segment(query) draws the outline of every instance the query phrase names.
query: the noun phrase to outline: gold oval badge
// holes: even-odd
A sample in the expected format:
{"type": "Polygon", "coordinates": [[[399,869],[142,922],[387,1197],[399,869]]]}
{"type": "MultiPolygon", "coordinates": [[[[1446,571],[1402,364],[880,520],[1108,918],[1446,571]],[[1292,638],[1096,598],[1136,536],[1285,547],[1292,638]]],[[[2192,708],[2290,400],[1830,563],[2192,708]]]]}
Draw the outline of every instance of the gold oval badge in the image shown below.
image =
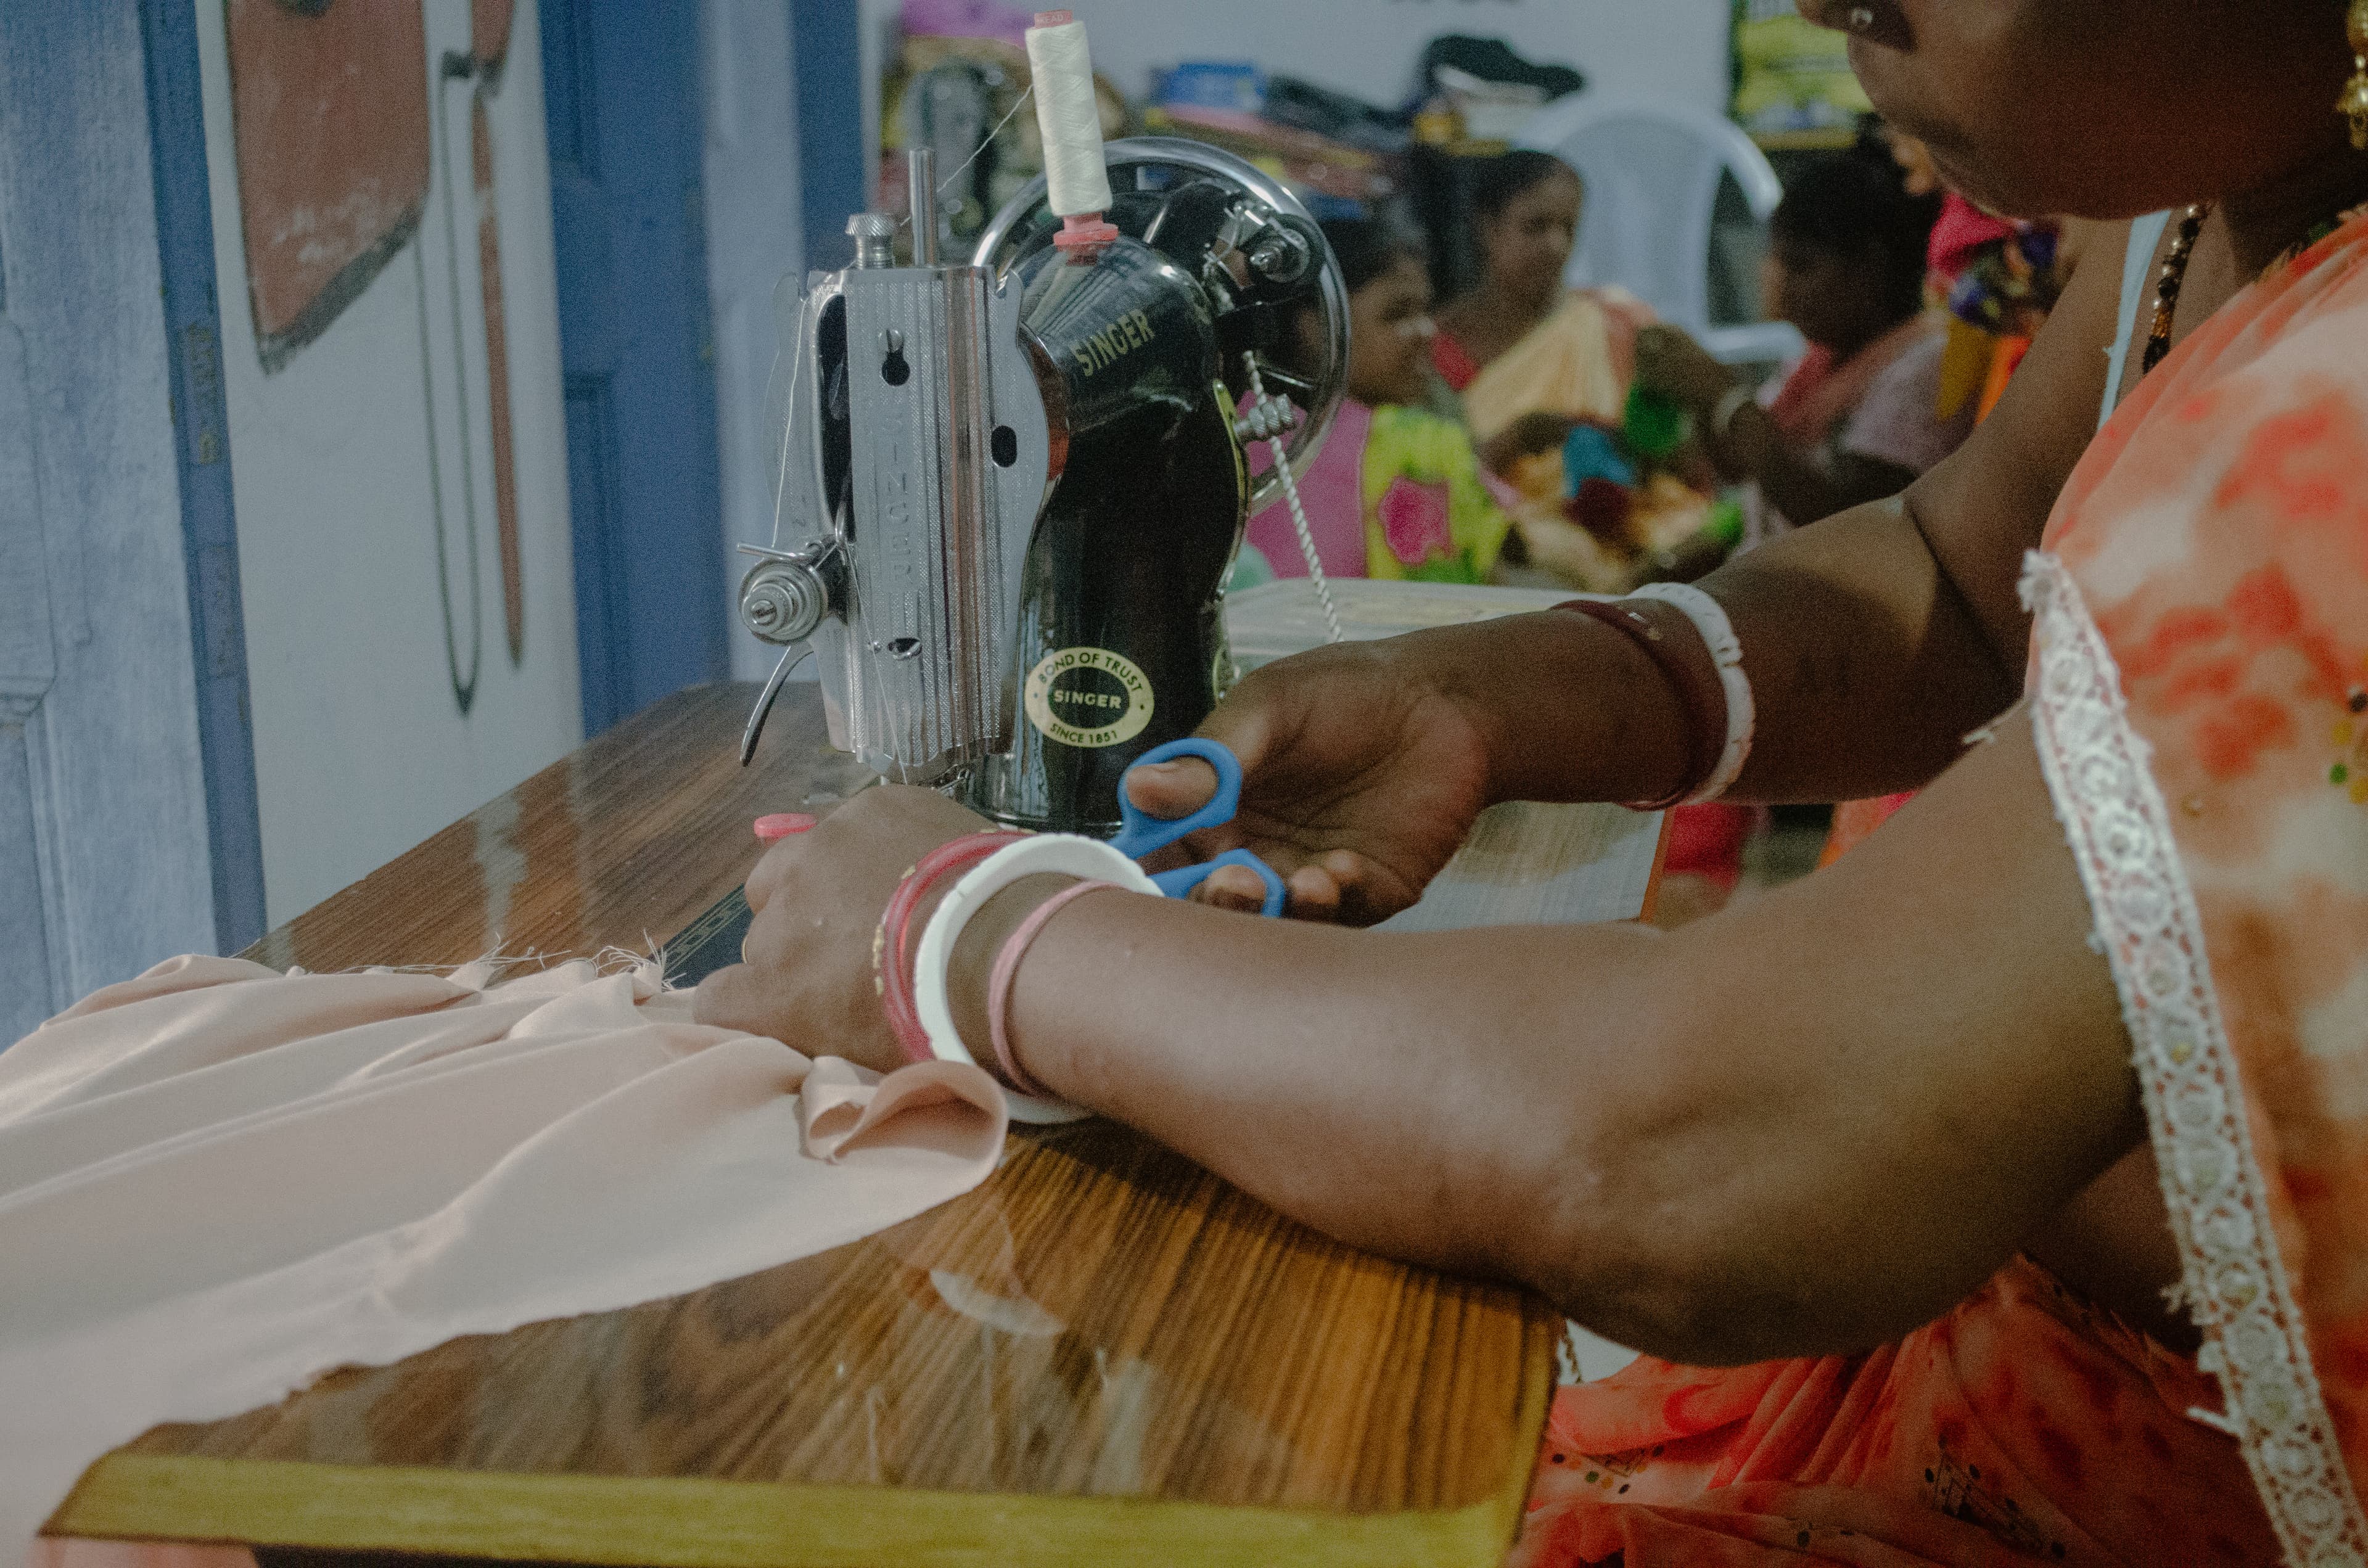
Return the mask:
{"type": "Polygon", "coordinates": [[[1139,667],[1124,656],[1104,649],[1083,647],[1062,650],[1047,655],[1030,672],[1024,686],[1024,710],[1030,723],[1050,741],[1079,749],[1097,749],[1122,744],[1142,733],[1152,719],[1155,704],[1151,684],[1139,667]]]}

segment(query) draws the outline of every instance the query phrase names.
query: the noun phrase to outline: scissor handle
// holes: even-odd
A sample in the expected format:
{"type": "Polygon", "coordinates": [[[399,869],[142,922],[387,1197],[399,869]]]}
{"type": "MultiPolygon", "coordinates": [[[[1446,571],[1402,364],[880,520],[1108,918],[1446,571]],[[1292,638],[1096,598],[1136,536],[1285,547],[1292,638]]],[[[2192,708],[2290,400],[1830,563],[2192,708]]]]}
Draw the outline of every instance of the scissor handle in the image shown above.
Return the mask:
{"type": "Polygon", "coordinates": [[[1260,914],[1266,917],[1281,917],[1286,903],[1286,886],[1281,877],[1268,864],[1247,849],[1226,850],[1210,861],[1162,873],[1154,873],[1151,880],[1168,898],[1184,898],[1221,867],[1237,865],[1248,867],[1259,876],[1266,890],[1260,914]]]}
{"type": "MultiPolygon", "coordinates": [[[[1234,753],[1220,742],[1187,737],[1155,747],[1136,761],[1135,767],[1156,765],[1189,756],[1206,761],[1217,774],[1218,788],[1209,801],[1185,818],[1165,819],[1151,816],[1133,805],[1121,783],[1118,798],[1123,827],[1112,845],[1132,858],[1140,859],[1194,833],[1231,822],[1237,812],[1243,780],[1242,767],[1234,753]]],[[[1282,915],[1287,895],[1282,879],[1260,858],[1245,849],[1233,849],[1207,862],[1155,875],[1152,879],[1167,897],[1183,898],[1223,865],[1243,865],[1258,873],[1267,892],[1261,913],[1271,918],[1282,915]]]]}
{"type": "Polygon", "coordinates": [[[1118,802],[1123,825],[1112,845],[1132,858],[1140,859],[1194,833],[1230,822],[1237,812],[1243,780],[1242,767],[1234,753],[1222,743],[1190,736],[1156,746],[1135,761],[1133,767],[1157,765],[1190,756],[1206,761],[1217,775],[1218,786],[1213,795],[1202,807],[1182,818],[1167,819],[1151,816],[1134,805],[1121,783],[1118,802]]]}

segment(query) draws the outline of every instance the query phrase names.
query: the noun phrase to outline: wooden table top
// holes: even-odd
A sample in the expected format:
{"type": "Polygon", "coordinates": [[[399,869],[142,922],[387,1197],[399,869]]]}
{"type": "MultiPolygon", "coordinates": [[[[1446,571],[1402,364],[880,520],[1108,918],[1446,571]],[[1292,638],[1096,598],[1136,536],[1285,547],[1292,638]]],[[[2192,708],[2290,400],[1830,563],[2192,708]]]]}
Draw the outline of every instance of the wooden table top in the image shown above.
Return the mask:
{"type": "MultiPolygon", "coordinates": [[[[211,1426],[162,1426],[95,1465],[49,1524],[51,1533],[688,1568],[877,1564],[1495,1564],[1514,1531],[1550,1390],[1558,1319],[1534,1299],[1378,1260],[1326,1241],[1145,1139],[1099,1122],[1012,1136],[1002,1166],[980,1189],[870,1240],[675,1300],[455,1341],[386,1369],[343,1370],[277,1406],[211,1426]]],[[[748,823],[764,811],[826,809],[864,778],[826,747],[813,687],[790,687],[750,769],[734,760],[753,687],[719,685],[666,699],[263,939],[249,956],[309,968],[461,963],[490,950],[571,954],[668,937],[736,885],[755,858],[748,823]]]]}

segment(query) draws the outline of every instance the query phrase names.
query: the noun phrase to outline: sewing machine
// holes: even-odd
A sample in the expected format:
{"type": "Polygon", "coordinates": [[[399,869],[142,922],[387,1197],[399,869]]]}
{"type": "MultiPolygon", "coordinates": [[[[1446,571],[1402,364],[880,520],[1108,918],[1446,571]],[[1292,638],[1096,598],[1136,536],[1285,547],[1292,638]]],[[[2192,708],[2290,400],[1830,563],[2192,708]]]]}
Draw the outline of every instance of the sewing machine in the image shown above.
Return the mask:
{"type": "Polygon", "coordinates": [[[1348,355],[1347,293],[1322,234],[1292,193],[1243,160],[1191,142],[1141,138],[1099,146],[1111,183],[1106,213],[1056,212],[1042,178],[992,220],[968,262],[939,263],[932,159],[916,153],[911,168],[913,264],[896,265],[894,219],[859,214],[853,266],[813,278],[781,310],[777,535],[743,582],[740,613],[755,634],[787,649],[743,737],[745,761],[784,679],[808,651],[817,659],[832,743],[892,781],[938,786],[996,821],[1029,829],[1114,834],[1120,778],[1144,750],[1192,733],[1234,680],[1221,595],[1247,517],[1312,460],[1340,398],[1348,355]],[[1293,315],[1315,305],[1322,352],[1312,365],[1292,331],[1293,315]],[[1255,479],[1250,448],[1281,458],[1255,479]]]}

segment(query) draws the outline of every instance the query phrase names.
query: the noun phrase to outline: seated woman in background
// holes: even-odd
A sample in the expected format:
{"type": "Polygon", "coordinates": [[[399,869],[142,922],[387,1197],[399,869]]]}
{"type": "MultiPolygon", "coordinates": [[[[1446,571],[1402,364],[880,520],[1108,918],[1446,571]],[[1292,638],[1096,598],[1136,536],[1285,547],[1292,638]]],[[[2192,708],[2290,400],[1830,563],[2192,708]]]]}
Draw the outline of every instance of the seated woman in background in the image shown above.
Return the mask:
{"type": "MultiPolygon", "coordinates": [[[[1463,426],[1422,409],[1428,394],[1426,362],[1432,343],[1431,294],[1422,254],[1414,243],[1376,220],[1349,220],[1323,223],[1350,295],[1351,343],[1346,396],[1320,455],[1299,485],[1314,548],[1326,575],[1481,584],[1490,580],[1511,522],[1463,426]]],[[[1308,576],[1305,553],[1286,502],[1277,500],[1250,519],[1246,540],[1281,577],[1308,576]]],[[[1296,322],[1306,358],[1321,357],[1311,310],[1296,322]]]]}
{"type": "Polygon", "coordinates": [[[1767,282],[1769,313],[1799,327],[1812,347],[1777,385],[1765,405],[1684,333],[1667,326],[1648,327],[1638,337],[1636,381],[1689,408],[1711,457],[1729,477],[1754,486],[1748,539],[1753,542],[1901,491],[1963,443],[1976,420],[1970,400],[1947,420],[1940,416],[1945,324],[1926,307],[1924,273],[1939,199],[1911,195],[1889,159],[1852,152],[1816,161],[1793,180],[1773,216],[1767,282]]]}
{"type": "Polygon", "coordinates": [[[1444,309],[1431,349],[1432,365],[1448,387],[1463,396],[1474,437],[1485,443],[1511,429],[1523,415],[1618,422],[1634,370],[1637,332],[1655,318],[1645,303],[1617,289],[1565,290],[1564,279],[1585,203],[1582,181],[1570,166],[1543,151],[1516,150],[1481,165],[1471,198],[1483,277],[1473,290],[1444,309]]]}

